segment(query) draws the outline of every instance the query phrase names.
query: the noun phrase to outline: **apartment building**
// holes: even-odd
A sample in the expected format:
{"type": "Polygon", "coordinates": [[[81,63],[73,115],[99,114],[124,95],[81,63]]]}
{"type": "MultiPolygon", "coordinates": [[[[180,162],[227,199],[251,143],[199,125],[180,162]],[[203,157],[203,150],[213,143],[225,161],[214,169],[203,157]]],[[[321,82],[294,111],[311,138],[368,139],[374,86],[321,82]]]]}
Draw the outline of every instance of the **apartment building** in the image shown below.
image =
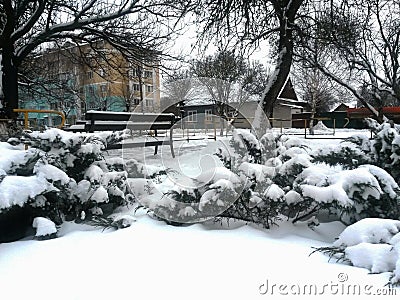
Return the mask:
{"type": "MultiPolygon", "coordinates": [[[[40,109],[50,109],[63,111],[67,118],[67,122],[71,124],[82,117],[87,110],[126,111],[149,112],[160,112],[160,85],[159,62],[149,61],[128,61],[108,43],[102,41],[97,43],[95,49],[90,45],[82,45],[78,46],[68,45],[54,50],[49,49],[32,58],[31,65],[35,68],[38,81],[34,89],[20,93],[21,107],[40,109]]],[[[29,117],[40,123],[50,125],[57,123],[57,116],[38,114],[33,114],[29,117]]]]}

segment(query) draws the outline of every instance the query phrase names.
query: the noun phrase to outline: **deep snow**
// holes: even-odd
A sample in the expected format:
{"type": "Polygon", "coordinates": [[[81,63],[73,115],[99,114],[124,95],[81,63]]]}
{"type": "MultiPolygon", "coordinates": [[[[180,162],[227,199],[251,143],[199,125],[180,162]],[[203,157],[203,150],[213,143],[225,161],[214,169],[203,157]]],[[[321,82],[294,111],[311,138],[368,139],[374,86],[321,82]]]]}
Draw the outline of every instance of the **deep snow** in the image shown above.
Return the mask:
{"type": "Polygon", "coordinates": [[[373,286],[372,292],[382,288],[389,279],[389,274],[370,275],[367,270],[328,262],[327,256],[317,253],[310,256],[312,246],[328,246],[345,227],[338,223],[322,224],[313,231],[305,224],[294,225],[287,223],[268,231],[238,222],[231,223],[230,227],[213,224],[195,225],[184,227],[171,227],[140,213],[131,227],[116,231],[95,229],[89,226],[65,223],[60,230],[58,239],[43,241],[29,240],[0,245],[0,270],[1,294],[3,299],[195,299],[260,299],[264,297],[294,297],[290,290],[271,290],[273,284],[301,287],[308,285],[315,285],[320,294],[325,284],[332,285],[332,290],[325,290],[321,298],[338,297],[342,291],[336,291],[335,285],[345,278],[344,285],[359,285],[363,290],[366,285],[373,286]],[[265,290],[268,280],[269,290],[265,290]],[[289,296],[280,296],[286,292],[289,296]]]}
{"type": "MultiPolygon", "coordinates": [[[[390,273],[370,274],[368,270],[328,261],[328,257],[320,253],[311,254],[313,247],[330,246],[345,228],[340,222],[325,223],[311,229],[304,223],[293,224],[285,222],[269,230],[233,221],[228,224],[211,223],[174,227],[152,218],[140,210],[135,216],[131,210],[121,212],[137,218],[131,227],[116,231],[65,222],[58,232],[59,239],[40,241],[28,239],[7,244],[0,244],[0,294],[2,299],[222,299],[250,299],[275,298],[290,299],[295,295],[300,298],[309,299],[309,288],[319,298],[353,298],[354,286],[357,295],[364,296],[380,292],[400,294],[400,290],[391,291],[384,285],[389,281],[390,273]]],[[[171,159],[168,147],[164,147],[160,155],[153,156],[153,148],[147,147],[143,152],[139,149],[124,151],[124,158],[135,158],[147,164],[177,168],[188,178],[204,175],[209,165],[219,166],[210,154],[229,140],[225,139],[215,141],[176,142],[177,159],[171,159]]],[[[341,140],[326,139],[322,140],[306,140],[312,149],[324,144],[337,145],[341,140]]],[[[338,130],[337,136],[349,136],[355,132],[338,130]]],[[[109,154],[118,158],[121,152],[115,151],[109,154]]],[[[274,198],[280,192],[274,191],[274,198]]],[[[370,295],[369,300],[378,297],[370,295]]]]}

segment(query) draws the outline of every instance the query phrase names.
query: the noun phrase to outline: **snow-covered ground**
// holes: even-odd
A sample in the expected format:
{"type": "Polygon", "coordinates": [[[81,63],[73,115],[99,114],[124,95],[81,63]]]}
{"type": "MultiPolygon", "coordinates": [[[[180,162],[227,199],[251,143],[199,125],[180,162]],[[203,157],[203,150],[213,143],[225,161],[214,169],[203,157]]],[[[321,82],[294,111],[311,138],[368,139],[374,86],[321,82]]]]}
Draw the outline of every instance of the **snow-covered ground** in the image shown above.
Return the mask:
{"type": "MultiPolygon", "coordinates": [[[[38,241],[28,238],[21,241],[0,245],[0,267],[1,299],[195,299],[290,299],[295,297],[307,299],[311,296],[322,298],[352,298],[356,296],[367,296],[371,299],[378,298],[378,294],[384,294],[389,298],[400,294],[400,289],[391,290],[384,285],[390,280],[390,273],[368,274],[369,270],[336,263],[321,253],[310,254],[314,247],[330,246],[345,228],[340,222],[325,223],[311,229],[304,223],[292,224],[283,220],[279,226],[268,230],[240,222],[199,224],[175,227],[154,219],[141,210],[134,214],[133,210],[126,210],[126,214],[134,215],[136,221],[129,228],[113,231],[72,223],[64,223],[58,234],[59,238],[45,241],[38,241]]],[[[176,158],[172,159],[168,146],[163,146],[159,154],[154,157],[152,147],[109,152],[110,156],[123,156],[127,158],[134,158],[145,163],[179,170],[189,177],[196,176],[205,170],[218,164],[212,155],[218,147],[227,147],[229,137],[216,140],[179,141],[175,143],[176,158]]],[[[322,144],[338,144],[341,140],[333,139],[311,139],[306,141],[314,150],[322,144]]],[[[338,129],[334,137],[348,137],[356,132],[338,129]]],[[[369,131],[363,131],[368,137],[369,131]]],[[[325,133],[320,137],[328,137],[325,133]]]]}
{"type": "Polygon", "coordinates": [[[231,223],[230,227],[213,224],[173,227],[144,215],[136,215],[137,221],[129,228],[116,231],[102,231],[88,226],[65,223],[59,233],[60,238],[46,241],[35,241],[29,240],[0,245],[0,270],[1,294],[3,299],[179,299],[253,299],[289,297],[304,293],[307,297],[310,290],[321,298],[346,296],[348,287],[359,286],[362,295],[391,291],[383,287],[389,280],[389,274],[370,275],[367,270],[329,262],[326,256],[316,253],[310,256],[313,247],[330,245],[344,228],[340,223],[322,224],[313,231],[304,224],[291,225],[286,223],[269,231],[240,223],[231,223]]]}

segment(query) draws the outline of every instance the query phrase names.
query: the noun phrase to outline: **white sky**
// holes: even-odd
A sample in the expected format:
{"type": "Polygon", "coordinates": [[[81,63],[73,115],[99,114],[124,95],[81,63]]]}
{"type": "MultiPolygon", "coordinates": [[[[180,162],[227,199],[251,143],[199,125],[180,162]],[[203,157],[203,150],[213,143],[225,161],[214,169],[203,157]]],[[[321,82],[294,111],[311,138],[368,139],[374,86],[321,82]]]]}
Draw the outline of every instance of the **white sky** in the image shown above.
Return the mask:
{"type": "MultiPolygon", "coordinates": [[[[199,53],[198,49],[194,49],[197,45],[196,29],[197,31],[198,27],[192,24],[189,18],[186,23],[186,28],[182,32],[176,39],[170,49],[170,54],[177,56],[183,55],[187,56],[187,60],[198,58],[201,58],[201,56],[214,54],[217,50],[217,46],[211,43],[207,45],[205,53],[199,53]]],[[[257,60],[261,63],[265,65],[271,66],[271,60],[269,57],[269,46],[267,42],[263,42],[262,45],[262,49],[259,49],[250,56],[250,60],[257,60]]]]}

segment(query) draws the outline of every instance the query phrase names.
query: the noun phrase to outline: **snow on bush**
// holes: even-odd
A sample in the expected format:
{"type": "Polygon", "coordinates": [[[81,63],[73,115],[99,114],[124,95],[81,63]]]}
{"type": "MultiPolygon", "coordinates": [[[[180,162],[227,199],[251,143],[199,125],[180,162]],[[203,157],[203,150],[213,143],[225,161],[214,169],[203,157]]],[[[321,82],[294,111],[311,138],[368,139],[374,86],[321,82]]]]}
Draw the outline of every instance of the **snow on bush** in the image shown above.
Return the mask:
{"type": "Polygon", "coordinates": [[[372,165],[363,165],[356,169],[339,171],[331,169],[329,166],[313,166],[306,169],[298,176],[293,185],[293,189],[302,197],[304,202],[298,200],[295,205],[291,205],[291,210],[298,211],[298,215],[302,214],[300,211],[307,207],[313,207],[315,212],[319,210],[324,210],[336,216],[341,220],[347,223],[352,223],[360,219],[367,217],[393,217],[398,216],[399,188],[390,175],[384,170],[372,165]]]}
{"type": "Polygon", "coordinates": [[[238,154],[242,156],[242,160],[250,162],[259,163],[261,160],[261,145],[256,136],[252,134],[252,133],[245,129],[235,129],[233,132],[233,136],[231,142],[232,147],[234,148],[238,154]]]}
{"type": "Polygon", "coordinates": [[[390,284],[400,285],[400,221],[391,219],[365,218],[346,228],[339,236],[332,246],[319,248],[317,250],[325,253],[342,260],[348,261],[354,266],[368,269],[373,273],[392,272],[390,284]]]}
{"type": "MultiPolygon", "coordinates": [[[[399,215],[400,191],[396,182],[389,173],[377,165],[372,164],[373,157],[366,154],[376,143],[361,135],[356,135],[342,143],[335,148],[327,147],[312,151],[307,145],[305,141],[296,137],[278,136],[271,133],[265,134],[257,144],[255,136],[248,131],[238,130],[233,136],[231,143],[236,155],[233,163],[227,165],[232,171],[240,176],[243,188],[241,196],[237,199],[250,203],[250,207],[242,205],[244,211],[240,215],[248,215],[252,208],[263,204],[264,208],[279,212],[276,217],[280,214],[286,215],[294,221],[305,219],[327,211],[334,219],[338,219],[346,223],[353,223],[360,219],[367,217],[383,217],[395,218],[399,215]],[[273,203],[272,199],[266,196],[265,191],[272,186],[276,186],[282,191],[279,204],[273,203]],[[266,147],[276,147],[267,153],[266,147]],[[261,153],[260,157],[255,159],[254,153],[261,153]],[[275,157],[270,157],[270,153],[274,153],[275,157]]],[[[383,125],[382,131],[394,132],[383,125]]],[[[386,137],[389,133],[381,133],[381,138],[386,137]]]]}
{"type": "Polygon", "coordinates": [[[0,169],[11,175],[16,175],[20,173],[24,173],[24,171],[28,168],[25,166],[33,164],[39,159],[41,152],[37,149],[30,149],[26,151],[22,150],[23,145],[17,146],[13,146],[8,143],[4,142],[0,142],[0,154],[1,152],[0,161],[0,169]]]}
{"type": "Polygon", "coordinates": [[[86,170],[92,163],[104,160],[102,151],[110,144],[121,141],[127,134],[125,131],[119,132],[105,132],[93,134],[79,134],[70,132],[66,132],[56,128],[52,128],[42,132],[34,132],[26,134],[20,141],[40,150],[45,153],[45,159],[47,163],[56,166],[65,172],[71,177],[78,181],[82,179],[83,175],[86,170]]]}
{"type": "Polygon", "coordinates": [[[400,232],[400,221],[396,220],[388,219],[370,218],[366,218],[346,228],[340,235],[338,239],[334,242],[334,246],[341,247],[347,247],[357,245],[361,243],[370,243],[374,244],[383,243],[390,243],[393,238],[400,232]]]}
{"type": "Polygon", "coordinates": [[[282,201],[285,195],[285,193],[279,186],[275,184],[271,184],[266,190],[264,193],[264,195],[268,200],[276,202],[278,201],[282,201]]]}
{"type": "Polygon", "coordinates": [[[108,144],[118,142],[125,136],[125,132],[109,132],[98,134],[80,134],[68,132],[57,129],[50,129],[43,132],[25,133],[19,140],[15,138],[11,140],[12,144],[0,143],[0,150],[2,154],[0,158],[0,213],[5,213],[14,206],[31,206],[33,217],[45,217],[59,225],[65,220],[79,220],[83,217],[89,219],[94,215],[107,212],[109,214],[112,210],[121,205],[126,204],[132,199],[127,183],[127,173],[122,159],[105,159],[102,152],[108,144]],[[29,150],[23,150],[23,144],[31,145],[29,150]]]}
{"type": "Polygon", "coordinates": [[[205,171],[194,179],[181,177],[175,181],[164,177],[159,184],[151,183],[143,179],[139,180],[130,178],[129,182],[134,185],[138,185],[148,184],[147,192],[140,188],[139,198],[139,202],[144,206],[154,212],[156,216],[166,221],[174,224],[205,220],[213,217],[221,213],[233,203],[238,196],[241,189],[241,181],[239,177],[227,168],[223,167],[216,167],[216,168],[205,171]]]}
{"type": "Polygon", "coordinates": [[[232,197],[234,198],[238,197],[234,187],[234,184],[230,181],[226,179],[218,179],[215,183],[211,184],[207,190],[203,193],[199,201],[199,210],[203,212],[205,208],[210,205],[212,206],[216,205],[222,207],[227,207],[226,203],[224,200],[224,198],[228,197],[228,199],[232,197]]]}
{"type": "Polygon", "coordinates": [[[398,184],[400,180],[400,126],[395,124],[384,123],[373,128],[375,132],[374,138],[370,141],[366,136],[360,135],[355,135],[347,139],[338,146],[329,148],[318,149],[311,154],[316,162],[323,162],[331,165],[335,165],[339,164],[348,169],[351,169],[364,164],[371,164],[384,169],[394,178],[398,184]]]}
{"type": "Polygon", "coordinates": [[[40,217],[36,217],[33,221],[32,228],[36,228],[36,232],[35,237],[39,239],[46,239],[54,237],[57,232],[57,229],[55,223],[50,220],[46,218],[40,217]]]}
{"type": "Polygon", "coordinates": [[[251,178],[257,181],[262,181],[266,179],[267,178],[271,178],[275,176],[276,169],[277,168],[264,165],[246,162],[243,162],[239,167],[238,169],[240,173],[241,174],[249,178],[251,178]]]}
{"type": "MultiPolygon", "coordinates": [[[[57,190],[52,184],[42,177],[34,176],[16,176],[10,175],[3,178],[0,183],[0,213],[1,213],[11,207],[17,205],[22,207],[29,202],[35,201],[35,198],[41,195],[45,195],[47,193],[52,192],[57,190]]],[[[41,202],[40,206],[44,205],[41,202]]]]}
{"type": "MultiPolygon", "coordinates": [[[[306,168],[312,165],[311,161],[311,157],[307,154],[299,154],[290,158],[290,159],[283,163],[279,170],[280,175],[286,176],[291,175],[296,175],[300,173],[299,171],[301,171],[306,168]]],[[[285,155],[287,151],[286,150],[285,155]]]]}

